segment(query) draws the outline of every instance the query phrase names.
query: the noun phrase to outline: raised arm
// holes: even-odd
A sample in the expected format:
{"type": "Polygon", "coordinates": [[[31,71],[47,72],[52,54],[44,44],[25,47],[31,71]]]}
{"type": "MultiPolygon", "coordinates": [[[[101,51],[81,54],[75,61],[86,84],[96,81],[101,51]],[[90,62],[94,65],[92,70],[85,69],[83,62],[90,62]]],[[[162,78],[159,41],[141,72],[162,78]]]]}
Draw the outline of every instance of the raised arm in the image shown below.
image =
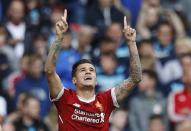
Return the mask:
{"type": "Polygon", "coordinates": [[[128,78],[128,79],[125,80],[116,87],[115,90],[117,101],[120,103],[128,94],[130,90],[132,90],[133,87],[141,81],[142,77],[142,72],[141,65],[137,48],[135,40],[136,40],[136,31],[133,29],[128,25],[127,24],[126,17],[124,17],[124,28],[123,32],[128,44],[130,55],[130,74],[128,78]]]}
{"type": "Polygon", "coordinates": [[[63,40],[63,34],[67,31],[68,27],[68,24],[66,20],[67,18],[67,10],[64,11],[64,16],[57,22],[55,26],[56,30],[56,37],[55,42],[51,45],[48,56],[45,66],[45,71],[48,81],[49,89],[51,97],[56,98],[59,93],[62,89],[62,84],[60,79],[56,72],[55,66],[58,52],[60,48],[61,43],[63,40]]]}

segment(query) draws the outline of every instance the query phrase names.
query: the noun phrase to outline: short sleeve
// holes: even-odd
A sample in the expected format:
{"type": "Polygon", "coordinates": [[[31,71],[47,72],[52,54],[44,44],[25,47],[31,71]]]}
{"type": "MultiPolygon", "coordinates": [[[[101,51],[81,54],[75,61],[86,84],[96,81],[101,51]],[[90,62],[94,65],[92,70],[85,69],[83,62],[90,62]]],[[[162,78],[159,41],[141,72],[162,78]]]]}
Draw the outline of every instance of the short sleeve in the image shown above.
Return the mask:
{"type": "Polygon", "coordinates": [[[111,93],[113,104],[115,107],[119,108],[119,103],[117,101],[115,90],[115,88],[112,88],[111,91],[111,93]]]}
{"type": "Polygon", "coordinates": [[[115,108],[120,106],[119,105],[117,102],[116,96],[114,88],[112,88],[108,90],[103,92],[99,93],[99,95],[98,95],[104,104],[105,109],[110,112],[115,108]]]}
{"type": "Polygon", "coordinates": [[[57,101],[63,96],[65,88],[62,88],[62,89],[59,93],[55,98],[52,98],[49,94],[50,98],[50,101],[53,102],[57,101]]]}

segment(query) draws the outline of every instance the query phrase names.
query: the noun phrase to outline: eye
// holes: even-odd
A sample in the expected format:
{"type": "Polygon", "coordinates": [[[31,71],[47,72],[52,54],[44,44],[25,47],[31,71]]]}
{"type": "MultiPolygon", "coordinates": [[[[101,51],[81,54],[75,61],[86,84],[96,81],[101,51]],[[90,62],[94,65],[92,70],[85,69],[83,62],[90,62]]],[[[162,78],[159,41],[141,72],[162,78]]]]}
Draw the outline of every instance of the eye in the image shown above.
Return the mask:
{"type": "Polygon", "coordinates": [[[80,73],[81,72],[85,71],[85,69],[80,69],[80,73]]]}
{"type": "Polygon", "coordinates": [[[94,72],[94,69],[92,68],[89,69],[91,70],[89,71],[94,72]]]}

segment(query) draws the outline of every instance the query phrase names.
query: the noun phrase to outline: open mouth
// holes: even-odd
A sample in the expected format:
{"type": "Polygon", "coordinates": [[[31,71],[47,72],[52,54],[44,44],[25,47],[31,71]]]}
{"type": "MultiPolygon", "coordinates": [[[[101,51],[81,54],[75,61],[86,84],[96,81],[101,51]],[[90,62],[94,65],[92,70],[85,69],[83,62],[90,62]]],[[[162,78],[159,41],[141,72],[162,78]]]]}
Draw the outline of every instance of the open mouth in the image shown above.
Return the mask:
{"type": "Polygon", "coordinates": [[[89,76],[87,77],[85,77],[84,80],[91,80],[93,79],[89,76]]]}

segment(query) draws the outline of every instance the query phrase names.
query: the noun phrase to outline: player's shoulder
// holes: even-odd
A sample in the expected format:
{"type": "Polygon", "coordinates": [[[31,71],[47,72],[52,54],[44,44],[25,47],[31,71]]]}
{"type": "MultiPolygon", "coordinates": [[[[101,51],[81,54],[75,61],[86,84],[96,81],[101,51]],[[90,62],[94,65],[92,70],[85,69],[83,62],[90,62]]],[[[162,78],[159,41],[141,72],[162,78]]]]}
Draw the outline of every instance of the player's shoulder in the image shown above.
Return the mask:
{"type": "Polygon", "coordinates": [[[76,91],[69,88],[64,87],[64,95],[76,95],[76,91]]]}
{"type": "Polygon", "coordinates": [[[108,90],[98,92],[97,95],[97,96],[106,94],[111,93],[112,88],[110,89],[106,89],[108,90]]]}
{"type": "Polygon", "coordinates": [[[96,98],[100,99],[101,98],[106,99],[111,97],[111,93],[112,89],[110,89],[103,91],[99,92],[96,94],[96,98]]]}

